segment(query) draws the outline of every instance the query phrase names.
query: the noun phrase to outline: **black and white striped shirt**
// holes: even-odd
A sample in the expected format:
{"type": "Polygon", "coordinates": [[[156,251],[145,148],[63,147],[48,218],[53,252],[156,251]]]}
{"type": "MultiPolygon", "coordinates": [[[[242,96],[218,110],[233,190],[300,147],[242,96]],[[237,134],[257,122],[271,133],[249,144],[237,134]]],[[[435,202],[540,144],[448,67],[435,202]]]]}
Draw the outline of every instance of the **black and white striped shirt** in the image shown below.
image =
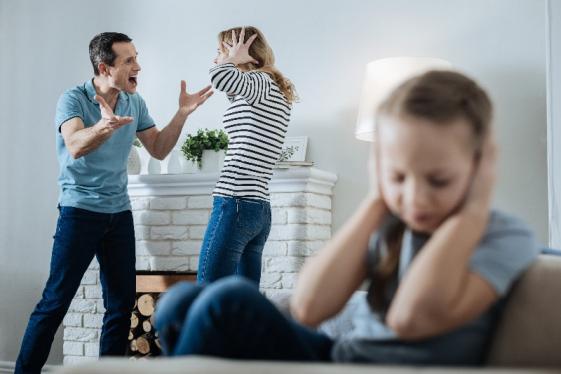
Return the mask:
{"type": "Polygon", "coordinates": [[[244,197],[255,199],[269,200],[268,186],[273,172],[272,169],[279,158],[290,118],[291,106],[282,93],[274,80],[266,73],[257,71],[243,72],[238,69],[231,63],[217,65],[209,70],[212,84],[216,89],[225,92],[231,104],[223,116],[224,127],[229,137],[229,143],[221,173],[212,195],[244,197]]]}

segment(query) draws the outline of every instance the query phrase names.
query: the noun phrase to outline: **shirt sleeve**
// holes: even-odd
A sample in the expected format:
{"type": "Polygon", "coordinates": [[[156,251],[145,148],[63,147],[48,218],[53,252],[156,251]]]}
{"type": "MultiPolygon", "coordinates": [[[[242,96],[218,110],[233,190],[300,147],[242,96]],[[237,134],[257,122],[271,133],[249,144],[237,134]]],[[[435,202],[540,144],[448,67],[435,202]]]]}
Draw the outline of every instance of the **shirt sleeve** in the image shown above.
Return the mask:
{"type": "Polygon", "coordinates": [[[242,72],[231,63],[217,65],[209,70],[212,85],[218,90],[227,94],[228,98],[232,101],[233,97],[239,95],[243,97],[249,104],[253,105],[261,102],[267,99],[271,88],[271,82],[267,73],[261,72],[242,72]]]}
{"type": "Polygon", "coordinates": [[[155,123],[148,111],[148,109],[143,98],[139,95],[138,94],[139,102],[139,117],[137,121],[137,130],[135,131],[139,132],[143,131],[155,126],[155,123]]]}
{"type": "Polygon", "coordinates": [[[504,296],[518,277],[529,267],[539,253],[539,246],[533,234],[523,222],[510,216],[496,212],[492,212],[487,230],[470,261],[470,267],[472,271],[478,274],[489,282],[500,296],[504,296]]]}
{"type": "Polygon", "coordinates": [[[56,110],[55,119],[55,124],[59,133],[60,133],[62,124],[73,118],[80,117],[84,123],[84,115],[82,106],[79,99],[74,93],[70,91],[65,91],[60,97],[58,101],[56,110]]]}

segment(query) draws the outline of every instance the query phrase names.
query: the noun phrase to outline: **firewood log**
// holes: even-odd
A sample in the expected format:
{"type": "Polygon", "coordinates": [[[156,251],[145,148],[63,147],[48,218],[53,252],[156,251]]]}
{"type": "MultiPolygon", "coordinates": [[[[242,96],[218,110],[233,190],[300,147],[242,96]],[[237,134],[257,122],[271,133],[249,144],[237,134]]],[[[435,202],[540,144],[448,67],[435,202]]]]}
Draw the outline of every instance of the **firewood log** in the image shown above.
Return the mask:
{"type": "Polygon", "coordinates": [[[150,341],[147,337],[143,336],[141,336],[136,339],[137,343],[136,342],[137,348],[139,353],[145,355],[151,352],[151,346],[150,341]]]}
{"type": "Polygon", "coordinates": [[[131,315],[131,319],[130,317],[131,322],[130,326],[132,330],[133,329],[136,328],[139,324],[139,319],[136,313],[133,312],[131,315]]]}
{"type": "Polygon", "coordinates": [[[154,297],[150,294],[144,294],[138,298],[138,309],[141,315],[148,317],[152,315],[154,312],[155,306],[155,302],[154,297]]]}
{"type": "Polygon", "coordinates": [[[144,322],[143,320],[142,327],[143,331],[147,332],[147,333],[152,331],[152,325],[150,321],[151,320],[145,320],[144,322]]]}

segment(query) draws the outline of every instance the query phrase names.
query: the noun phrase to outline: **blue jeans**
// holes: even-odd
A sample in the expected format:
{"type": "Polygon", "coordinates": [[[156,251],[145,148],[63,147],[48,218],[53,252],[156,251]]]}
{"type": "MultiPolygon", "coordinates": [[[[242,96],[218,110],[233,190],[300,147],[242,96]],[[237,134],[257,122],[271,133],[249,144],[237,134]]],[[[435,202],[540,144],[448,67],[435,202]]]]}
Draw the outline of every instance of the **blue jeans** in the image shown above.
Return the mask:
{"type": "Polygon", "coordinates": [[[156,307],[155,324],[164,353],[171,356],[190,355],[204,355],[228,358],[266,360],[315,361],[330,361],[330,353],[333,341],[325,335],[301,325],[286,317],[266,298],[260,293],[255,283],[242,277],[231,276],[204,286],[183,282],[172,287],[161,299],[156,307]]]}
{"type": "Polygon", "coordinates": [[[47,359],[54,336],[64,317],[86,271],[95,255],[100,265],[100,275],[105,311],[100,339],[100,355],[125,355],[131,313],[134,305],[135,293],[135,240],[132,216],[130,210],[112,214],[98,213],[71,207],[61,207],[54,238],[49,276],[40,301],[32,313],[24,335],[16,365],[15,373],[39,373],[47,359]]]}
{"type": "Polygon", "coordinates": [[[223,277],[236,274],[246,277],[258,284],[261,276],[261,264],[262,252],[271,228],[271,210],[269,202],[262,200],[215,196],[211,216],[205,234],[200,253],[197,279],[198,283],[212,282],[223,277]]]}

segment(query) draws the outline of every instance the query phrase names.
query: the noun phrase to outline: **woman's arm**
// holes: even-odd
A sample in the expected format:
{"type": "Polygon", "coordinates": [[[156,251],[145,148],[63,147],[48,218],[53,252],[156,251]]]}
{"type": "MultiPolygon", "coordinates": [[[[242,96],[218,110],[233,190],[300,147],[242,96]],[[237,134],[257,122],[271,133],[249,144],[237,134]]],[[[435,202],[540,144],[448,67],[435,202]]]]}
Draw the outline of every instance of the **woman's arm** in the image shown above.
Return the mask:
{"type": "Polygon", "coordinates": [[[224,92],[230,97],[238,95],[242,96],[248,103],[253,104],[263,101],[267,96],[270,90],[270,81],[265,72],[259,72],[249,73],[240,71],[233,63],[222,63],[210,69],[210,77],[212,85],[218,90],[224,92]]]}
{"type": "Polygon", "coordinates": [[[435,232],[416,257],[400,283],[387,315],[386,322],[402,339],[420,339],[440,334],[460,326],[478,316],[497,300],[498,296],[491,284],[479,275],[470,271],[469,262],[474,250],[482,238],[488,223],[494,177],[495,154],[494,145],[490,141],[486,146],[476,172],[471,190],[461,210],[446,220],[435,232]]]}

